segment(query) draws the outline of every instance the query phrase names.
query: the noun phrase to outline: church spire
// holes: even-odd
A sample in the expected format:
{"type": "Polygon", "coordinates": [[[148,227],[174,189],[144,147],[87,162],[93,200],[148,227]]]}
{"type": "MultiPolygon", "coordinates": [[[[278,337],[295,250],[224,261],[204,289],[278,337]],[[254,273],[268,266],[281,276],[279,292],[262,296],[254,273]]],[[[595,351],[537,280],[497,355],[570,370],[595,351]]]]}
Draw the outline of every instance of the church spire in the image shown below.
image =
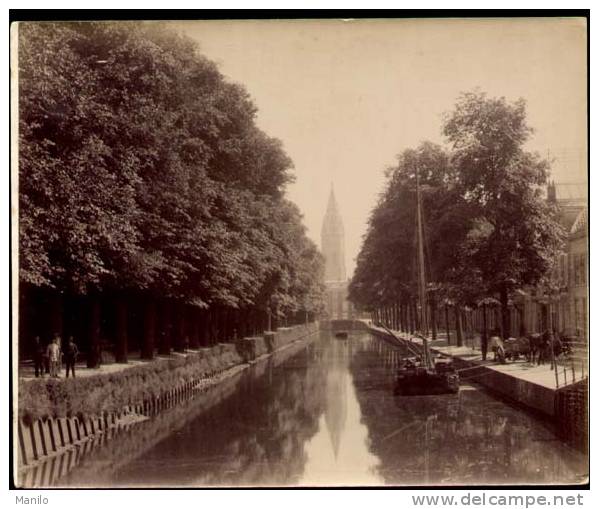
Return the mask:
{"type": "Polygon", "coordinates": [[[329,196],[326,213],[327,215],[338,216],[339,216],[337,203],[335,197],[333,184],[331,184],[331,186],[329,196]]]}
{"type": "Polygon", "coordinates": [[[325,281],[345,281],[346,277],[344,243],[344,229],[343,224],[335,196],[332,182],[326,211],[322,226],[321,237],[322,251],[325,258],[325,281]]]}

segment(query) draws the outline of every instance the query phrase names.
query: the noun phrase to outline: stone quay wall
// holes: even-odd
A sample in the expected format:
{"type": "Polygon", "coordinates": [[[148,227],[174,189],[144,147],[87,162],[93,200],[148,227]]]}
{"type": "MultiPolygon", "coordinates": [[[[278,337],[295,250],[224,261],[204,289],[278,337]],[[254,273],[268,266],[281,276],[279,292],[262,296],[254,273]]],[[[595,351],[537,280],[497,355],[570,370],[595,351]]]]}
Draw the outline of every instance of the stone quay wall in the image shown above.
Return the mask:
{"type": "Polygon", "coordinates": [[[319,330],[318,321],[265,333],[262,337],[243,338],[235,343],[218,345],[182,356],[151,361],[116,372],[65,380],[39,379],[19,382],[18,412],[15,417],[16,467],[17,477],[14,482],[19,486],[47,486],[70,471],[87,452],[111,438],[122,430],[127,429],[213,385],[274,353],[285,350],[287,346],[310,336],[319,330]]]}
{"type": "MultiPolygon", "coordinates": [[[[499,371],[490,366],[481,365],[479,361],[468,360],[456,355],[449,355],[445,352],[440,352],[431,346],[431,351],[446,357],[451,357],[458,369],[468,369],[460,376],[464,382],[470,380],[483,386],[493,393],[497,394],[525,407],[550,420],[555,426],[556,431],[566,442],[583,451],[587,451],[589,437],[588,428],[589,424],[588,413],[588,379],[555,389],[520,378],[512,374],[499,371]]],[[[370,332],[382,340],[397,346],[397,340],[385,331],[375,327],[370,327],[370,332]]],[[[422,345],[417,342],[410,342],[410,347],[422,352],[422,345]]],[[[405,344],[408,340],[400,338],[405,344]]]]}

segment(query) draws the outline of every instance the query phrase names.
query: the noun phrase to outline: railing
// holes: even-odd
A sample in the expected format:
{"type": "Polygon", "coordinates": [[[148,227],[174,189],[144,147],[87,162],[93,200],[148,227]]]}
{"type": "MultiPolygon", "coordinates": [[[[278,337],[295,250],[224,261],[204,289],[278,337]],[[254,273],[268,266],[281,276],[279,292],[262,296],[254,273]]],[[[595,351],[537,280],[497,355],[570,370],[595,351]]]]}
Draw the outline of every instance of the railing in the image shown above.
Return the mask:
{"type": "MultiPolygon", "coordinates": [[[[546,364],[546,368],[554,372],[555,385],[555,389],[560,389],[570,385],[575,384],[588,379],[588,342],[567,340],[562,343],[568,348],[567,353],[563,353],[556,358],[550,356],[549,358],[545,357],[546,364]]],[[[477,335],[471,333],[463,335],[462,345],[476,351],[481,351],[481,338],[477,335]]],[[[447,333],[442,329],[436,333],[438,340],[447,341],[447,333]]],[[[456,341],[455,332],[450,330],[451,334],[451,344],[454,346],[456,341]]],[[[487,355],[487,359],[492,358],[493,353],[489,350],[487,355]]],[[[387,329],[386,325],[379,323],[377,325],[387,329]]]]}
{"type": "Polygon", "coordinates": [[[588,347],[586,342],[577,342],[571,341],[566,344],[569,346],[570,351],[554,360],[552,367],[555,371],[556,387],[563,387],[567,385],[573,384],[588,378],[588,347]]]}

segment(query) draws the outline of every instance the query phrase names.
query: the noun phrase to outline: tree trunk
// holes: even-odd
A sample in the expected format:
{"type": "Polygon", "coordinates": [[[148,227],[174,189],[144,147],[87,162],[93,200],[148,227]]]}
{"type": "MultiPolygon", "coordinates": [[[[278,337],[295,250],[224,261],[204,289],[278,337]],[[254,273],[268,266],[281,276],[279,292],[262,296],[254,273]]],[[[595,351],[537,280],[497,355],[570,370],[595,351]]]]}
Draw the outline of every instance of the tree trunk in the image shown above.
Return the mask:
{"type": "Polygon", "coordinates": [[[115,359],[117,363],[128,363],[128,354],[127,311],[127,301],[125,296],[120,295],[115,298],[116,328],[116,338],[115,359]]]}
{"type": "Polygon", "coordinates": [[[182,303],[178,302],[174,305],[175,313],[174,348],[176,352],[184,352],[188,344],[189,340],[186,324],[186,306],[182,303]]]}
{"type": "Polygon", "coordinates": [[[279,325],[279,319],[277,306],[271,313],[271,319],[272,331],[276,331],[278,329],[279,325]]]}
{"type": "Polygon", "coordinates": [[[197,349],[200,345],[200,341],[199,336],[200,332],[201,310],[194,306],[188,306],[187,311],[187,322],[189,325],[189,331],[190,335],[189,342],[189,348],[193,349],[197,349]]]}
{"type": "Polygon", "coordinates": [[[170,355],[171,351],[172,333],[172,303],[168,301],[163,302],[162,307],[160,330],[160,338],[158,351],[160,355],[170,355]]]}
{"type": "Polygon", "coordinates": [[[447,344],[449,345],[451,344],[450,339],[449,317],[448,305],[449,304],[445,304],[445,325],[447,337],[447,344]]]}
{"type": "Polygon", "coordinates": [[[89,295],[89,327],[88,332],[89,336],[88,345],[87,368],[93,368],[98,367],[100,362],[101,356],[100,333],[100,316],[101,312],[99,299],[97,295],[89,295]]]}
{"type": "Polygon", "coordinates": [[[211,312],[211,317],[210,340],[210,346],[217,344],[221,339],[221,333],[220,326],[221,328],[220,317],[220,309],[218,306],[214,306],[211,312]]]}
{"type": "Polygon", "coordinates": [[[487,321],[487,307],[485,302],[483,305],[483,329],[481,337],[481,344],[482,360],[486,360],[488,344],[487,321]]]}
{"type": "Polygon", "coordinates": [[[412,309],[414,325],[414,332],[420,330],[420,324],[419,315],[416,302],[415,300],[412,304],[412,309]]]}
{"type": "Polygon", "coordinates": [[[156,327],[156,303],[154,297],[149,297],[145,303],[144,318],[144,326],[142,350],[141,353],[142,359],[150,360],[154,358],[155,339],[156,327]]]}
{"type": "Polygon", "coordinates": [[[249,334],[252,336],[257,336],[259,331],[258,330],[257,318],[258,316],[258,310],[254,307],[253,306],[249,309],[248,320],[249,330],[249,334]]]}
{"type": "Polygon", "coordinates": [[[63,334],[64,332],[64,305],[62,293],[52,291],[50,294],[49,317],[50,333],[52,338],[56,332],[64,342],[63,334]]]}
{"type": "Polygon", "coordinates": [[[464,310],[463,317],[464,329],[465,339],[467,340],[471,339],[472,335],[471,333],[472,329],[471,324],[472,326],[472,315],[471,311],[464,310]]]}
{"type": "Polygon", "coordinates": [[[202,347],[206,347],[210,345],[211,330],[212,324],[212,308],[208,308],[202,311],[202,316],[200,336],[200,343],[202,347]]]}
{"type": "Polygon", "coordinates": [[[399,331],[403,332],[404,328],[403,317],[403,305],[400,301],[398,304],[398,325],[399,331]]]}
{"type": "Polygon", "coordinates": [[[462,318],[462,314],[460,309],[457,304],[454,308],[455,319],[456,325],[456,334],[457,346],[459,347],[463,345],[463,337],[462,318]]]}
{"type": "MultiPolygon", "coordinates": [[[[33,344],[36,334],[30,334],[28,327],[31,323],[29,319],[30,307],[33,303],[29,296],[30,296],[27,285],[23,284],[19,284],[19,305],[18,334],[19,356],[19,360],[26,358],[31,358],[35,356],[35,351],[36,345],[33,344]]],[[[44,344],[43,338],[40,338],[40,342],[43,346],[44,344]]]]}
{"type": "Polygon", "coordinates": [[[434,297],[431,298],[430,307],[431,326],[432,332],[432,339],[433,341],[437,339],[437,325],[436,302],[434,297]]]}
{"type": "Polygon", "coordinates": [[[518,308],[519,317],[520,321],[520,328],[519,333],[521,337],[525,337],[527,334],[525,318],[525,311],[523,306],[522,308],[518,308]]]}
{"type": "Polygon", "coordinates": [[[504,285],[501,290],[500,295],[501,308],[502,322],[502,330],[503,340],[507,339],[510,335],[511,327],[511,320],[509,306],[508,307],[509,298],[507,289],[504,285]]]}
{"type": "Polygon", "coordinates": [[[217,326],[216,343],[226,343],[227,341],[229,325],[227,318],[227,308],[219,306],[217,309],[217,326]]]}

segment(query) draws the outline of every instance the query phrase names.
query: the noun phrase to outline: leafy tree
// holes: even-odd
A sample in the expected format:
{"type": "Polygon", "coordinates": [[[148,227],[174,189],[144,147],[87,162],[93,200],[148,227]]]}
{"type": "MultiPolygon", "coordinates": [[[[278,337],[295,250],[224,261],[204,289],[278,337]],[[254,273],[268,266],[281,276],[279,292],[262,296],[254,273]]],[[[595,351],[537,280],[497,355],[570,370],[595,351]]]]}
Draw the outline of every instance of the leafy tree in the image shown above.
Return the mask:
{"type": "MultiPolygon", "coordinates": [[[[122,294],[130,292],[171,303],[161,309],[167,329],[172,304],[180,321],[185,306],[233,310],[239,316],[251,309],[264,308],[273,295],[285,313],[295,312],[304,307],[318,308],[318,282],[307,273],[312,270],[317,274],[321,260],[306,237],[299,212],[284,197],[285,185],[292,180],[292,164],[279,141],[264,134],[255,124],[256,108],[243,86],[227,82],[214,64],[200,54],[194,42],[156,24],[132,23],[34,23],[20,25],[19,57],[20,281],[36,288],[44,287],[77,295],[122,294]]],[[[98,316],[97,305],[93,313],[92,342],[97,341],[98,316]]],[[[126,320],[119,318],[119,327],[126,330],[126,320]]],[[[149,329],[156,320],[147,320],[149,329]]]]}
{"type": "Polygon", "coordinates": [[[136,210],[135,195],[136,174],[130,160],[116,158],[115,150],[103,140],[103,133],[112,129],[112,115],[99,103],[93,89],[95,81],[93,70],[83,64],[74,48],[82,42],[80,36],[68,28],[55,25],[26,24],[21,27],[19,91],[19,140],[21,244],[25,249],[21,252],[22,281],[29,283],[73,288],[77,292],[98,286],[103,278],[115,276],[114,267],[108,267],[104,260],[111,260],[113,265],[127,266],[135,252],[136,233],[133,223],[136,210]]]}
{"type": "Polygon", "coordinates": [[[562,230],[555,219],[553,207],[543,197],[542,190],[547,180],[549,165],[536,154],[528,153],[523,147],[533,131],[526,123],[525,101],[521,99],[511,104],[504,98],[488,98],[484,93],[470,92],[462,95],[453,110],[446,118],[443,131],[452,145],[452,165],[455,169],[456,185],[469,207],[475,222],[467,238],[465,248],[470,266],[478,271],[488,290],[499,294],[502,310],[504,334],[510,334],[508,303],[509,293],[518,287],[537,284],[549,272],[556,251],[562,240],[562,230]]]}
{"type": "Polygon", "coordinates": [[[437,289],[430,297],[444,297],[455,303],[459,330],[460,307],[474,304],[483,294],[497,293],[502,306],[504,333],[509,334],[509,295],[515,288],[540,283],[550,271],[554,256],[562,241],[563,233],[554,215],[555,210],[543,197],[543,187],[547,182],[548,163],[535,154],[526,151],[523,147],[533,131],[526,125],[524,100],[509,103],[503,98],[488,98],[481,92],[464,93],[444,122],[443,131],[451,144],[451,152],[426,142],[415,150],[406,150],[398,158],[398,165],[388,171],[387,186],[371,217],[350,289],[350,298],[360,305],[372,308],[414,293],[415,257],[414,217],[415,203],[415,170],[419,169],[423,202],[427,280],[437,289]]]}
{"type": "Polygon", "coordinates": [[[387,171],[388,182],[387,187],[372,215],[350,288],[350,297],[367,308],[382,302],[389,303],[407,299],[416,293],[416,168],[419,172],[423,205],[426,270],[426,280],[437,285],[452,282],[457,285],[459,279],[452,276],[463,263],[462,243],[468,231],[469,221],[465,203],[458,194],[452,169],[449,163],[449,155],[440,147],[426,141],[416,149],[408,149],[398,156],[398,164],[387,171]]]}

